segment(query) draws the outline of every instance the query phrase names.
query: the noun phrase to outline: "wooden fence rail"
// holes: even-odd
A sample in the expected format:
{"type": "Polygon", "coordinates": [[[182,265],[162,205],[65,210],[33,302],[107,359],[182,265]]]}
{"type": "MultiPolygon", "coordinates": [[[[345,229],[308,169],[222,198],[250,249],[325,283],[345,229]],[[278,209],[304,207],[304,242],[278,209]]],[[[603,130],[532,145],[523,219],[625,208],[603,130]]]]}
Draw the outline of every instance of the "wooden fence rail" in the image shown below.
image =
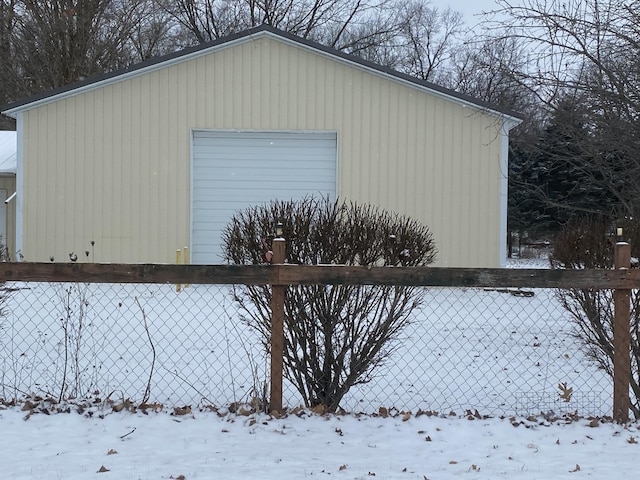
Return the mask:
{"type": "Polygon", "coordinates": [[[44,263],[0,263],[0,281],[84,282],[91,283],[151,283],[279,285],[326,284],[424,286],[463,287],[571,288],[617,289],[640,289],[640,270],[619,269],[569,270],[534,269],[460,268],[418,267],[380,267],[325,265],[316,266],[283,264],[265,265],[192,265],[152,264],[44,263]]]}
{"type": "Polygon", "coordinates": [[[615,312],[614,337],[614,373],[613,418],[621,422],[628,421],[630,401],[629,392],[631,370],[629,349],[630,311],[630,291],[640,288],[640,270],[630,270],[630,246],[624,242],[616,244],[616,264],[614,269],[572,270],[411,267],[380,267],[325,265],[294,265],[284,263],[284,240],[281,245],[274,245],[274,265],[201,265],[64,263],[0,263],[0,281],[51,282],[192,284],[224,284],[273,285],[272,306],[271,391],[270,406],[273,411],[282,411],[282,386],[284,297],[285,287],[305,284],[429,286],[450,287],[598,289],[614,290],[615,312]]]}

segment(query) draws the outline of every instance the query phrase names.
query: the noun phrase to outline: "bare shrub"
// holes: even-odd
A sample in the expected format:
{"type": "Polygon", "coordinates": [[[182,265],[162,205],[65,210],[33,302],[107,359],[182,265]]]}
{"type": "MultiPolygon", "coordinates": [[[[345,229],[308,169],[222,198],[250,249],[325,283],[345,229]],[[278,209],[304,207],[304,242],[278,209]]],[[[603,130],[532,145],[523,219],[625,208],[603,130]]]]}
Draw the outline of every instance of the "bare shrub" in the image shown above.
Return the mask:
{"type": "MultiPolygon", "coordinates": [[[[7,340],[7,320],[8,312],[6,308],[7,299],[13,290],[7,287],[5,282],[0,282],[0,351],[4,350],[4,346],[7,340]]],[[[9,257],[8,250],[0,234],[0,262],[9,261],[9,257]]],[[[6,399],[7,395],[5,388],[5,369],[2,365],[0,376],[0,386],[2,387],[0,395],[0,400],[6,399]]],[[[2,363],[4,364],[6,360],[3,355],[2,363]]]]}
{"type": "MultiPolygon", "coordinates": [[[[294,385],[308,406],[321,405],[334,412],[351,386],[371,381],[374,370],[394,352],[394,342],[411,320],[411,311],[421,303],[424,289],[411,287],[366,285],[302,285],[288,288],[285,297],[285,344],[284,351],[285,375],[294,385]]],[[[252,207],[235,215],[223,233],[224,250],[227,260],[236,264],[256,264],[265,262],[265,250],[272,240],[275,221],[282,221],[288,262],[298,264],[332,264],[382,266],[404,265],[409,266],[426,265],[433,262],[436,252],[431,233],[428,228],[411,219],[371,206],[308,197],[299,201],[273,201],[268,205],[252,207]]],[[[243,312],[243,319],[261,334],[266,350],[270,347],[271,286],[242,286],[234,289],[235,298],[243,312]]]]}
{"type": "Polygon", "coordinates": [[[89,284],[79,284],[56,285],[56,292],[58,296],[61,312],[59,320],[63,333],[63,338],[61,343],[62,363],[62,377],[58,399],[58,403],[64,399],[76,399],[84,394],[83,388],[87,388],[84,384],[84,378],[86,369],[84,365],[84,355],[83,348],[86,342],[85,338],[90,322],[87,317],[87,311],[90,305],[89,300],[89,284]]]}
{"type": "MultiPolygon", "coordinates": [[[[613,292],[609,290],[583,289],[562,289],[557,291],[557,297],[562,305],[569,313],[575,325],[575,336],[582,344],[588,357],[613,378],[613,327],[614,315],[613,292]]],[[[614,255],[613,221],[603,216],[589,216],[575,219],[567,224],[556,239],[553,252],[550,258],[552,268],[570,268],[574,269],[609,268],[613,267],[614,255]]],[[[640,418],[640,295],[637,289],[631,291],[631,387],[633,394],[631,409],[636,418],[640,418]]],[[[614,224],[623,227],[625,238],[631,242],[632,256],[638,257],[640,242],[640,223],[628,219],[614,224]]]]}

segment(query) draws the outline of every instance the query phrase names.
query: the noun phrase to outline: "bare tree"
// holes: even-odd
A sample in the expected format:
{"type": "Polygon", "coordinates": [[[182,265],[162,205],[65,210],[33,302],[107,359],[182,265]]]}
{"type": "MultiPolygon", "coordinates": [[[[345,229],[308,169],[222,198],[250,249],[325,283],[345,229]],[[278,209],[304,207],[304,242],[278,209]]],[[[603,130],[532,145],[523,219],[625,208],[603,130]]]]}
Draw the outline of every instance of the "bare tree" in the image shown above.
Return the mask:
{"type": "MultiPolygon", "coordinates": [[[[595,189],[603,188],[617,200],[619,212],[626,215],[636,215],[640,208],[640,185],[635,179],[640,173],[640,97],[640,2],[619,0],[578,0],[562,1],[525,0],[517,6],[506,0],[497,0],[501,7],[498,11],[505,20],[494,20],[486,24],[498,40],[516,39],[524,45],[529,53],[530,63],[517,71],[519,79],[551,113],[569,96],[581,99],[579,107],[586,121],[577,125],[578,131],[567,133],[579,148],[579,158],[590,158],[590,179],[595,189]]],[[[575,207],[567,203],[567,208],[575,207]]]]}
{"type": "Polygon", "coordinates": [[[128,44],[129,48],[124,50],[129,52],[128,58],[123,57],[122,62],[132,62],[139,61],[169,53],[178,49],[182,48],[188,44],[186,36],[182,30],[176,26],[173,17],[163,9],[158,8],[153,0],[138,3],[137,20],[132,27],[129,34],[128,44]]]}
{"type": "Polygon", "coordinates": [[[304,38],[315,38],[330,46],[336,46],[347,29],[352,25],[368,21],[386,3],[369,0],[242,0],[234,2],[225,2],[214,0],[180,0],[176,1],[158,0],[159,5],[174,16],[177,21],[192,34],[197,42],[203,42],[222,37],[234,32],[264,24],[268,24],[285,31],[293,33],[304,38]]]}
{"type": "Polygon", "coordinates": [[[192,43],[202,43],[222,37],[251,26],[244,11],[245,5],[250,2],[243,1],[229,2],[221,2],[217,0],[155,0],[158,6],[173,17],[180,27],[193,37],[192,43]]]}
{"type": "Polygon", "coordinates": [[[532,67],[526,73],[531,85],[536,86],[541,102],[551,102],[558,93],[568,88],[576,88],[601,93],[617,94],[622,102],[638,103],[638,73],[637,54],[640,49],[640,2],[620,0],[524,0],[516,6],[505,0],[496,0],[501,7],[497,12],[507,20],[493,20],[484,24],[500,38],[519,38],[531,52],[532,67]],[[586,72],[597,72],[600,79],[596,84],[586,72]],[[627,72],[619,68],[621,61],[632,70],[627,72]]]}
{"type": "Polygon", "coordinates": [[[124,49],[130,34],[137,4],[127,4],[110,0],[51,0],[45,1],[23,0],[16,34],[16,57],[25,79],[33,86],[41,88],[61,86],[77,80],[121,65],[124,49]]]}
{"type": "Polygon", "coordinates": [[[449,75],[444,80],[446,85],[456,90],[495,105],[530,114],[534,107],[532,95],[527,86],[523,84],[523,79],[520,72],[525,69],[529,60],[526,50],[518,40],[510,38],[498,39],[484,39],[478,40],[468,36],[464,43],[453,52],[449,67],[449,75]]]}
{"type": "Polygon", "coordinates": [[[277,28],[383,65],[391,67],[422,79],[436,79],[437,73],[444,69],[449,60],[463,30],[462,15],[449,9],[441,11],[431,5],[430,0],[320,0],[243,0],[235,2],[224,2],[216,0],[156,0],[162,8],[173,16],[180,27],[184,29],[199,43],[222,37],[234,32],[266,23],[277,28]]]}
{"type": "MultiPolygon", "coordinates": [[[[17,21],[17,15],[16,8],[17,0],[0,0],[0,105],[12,99],[13,93],[19,91],[21,87],[18,76],[14,72],[14,63],[15,47],[13,41],[13,37],[17,21]]],[[[11,130],[15,129],[15,121],[0,114],[0,129],[7,129],[11,130]]]]}
{"type": "Polygon", "coordinates": [[[399,21],[400,61],[397,68],[406,73],[421,79],[444,83],[444,79],[436,78],[446,70],[444,66],[449,64],[455,51],[458,47],[465,29],[461,14],[450,9],[440,10],[420,0],[412,0],[408,2],[400,2],[397,15],[399,21]]]}
{"type": "Polygon", "coordinates": [[[165,53],[174,49],[175,33],[172,29],[172,19],[157,9],[153,0],[0,0],[0,96],[0,101],[6,102],[44,90],[62,86],[93,75],[119,68],[154,55],[165,53]]]}
{"type": "MultiPolygon", "coordinates": [[[[575,328],[573,332],[575,338],[581,342],[588,358],[613,378],[614,343],[613,338],[614,312],[613,292],[609,290],[583,289],[561,289],[555,295],[569,314],[575,328]]],[[[612,224],[609,218],[600,216],[584,216],[570,221],[558,236],[551,259],[552,267],[565,269],[602,268],[612,268],[614,255],[612,224]]],[[[631,409],[636,419],[640,419],[640,291],[632,290],[630,300],[630,335],[631,377],[630,381],[631,401],[631,409]]],[[[625,238],[631,242],[632,256],[637,257],[640,252],[640,221],[625,218],[614,226],[623,226],[625,238]]]]}

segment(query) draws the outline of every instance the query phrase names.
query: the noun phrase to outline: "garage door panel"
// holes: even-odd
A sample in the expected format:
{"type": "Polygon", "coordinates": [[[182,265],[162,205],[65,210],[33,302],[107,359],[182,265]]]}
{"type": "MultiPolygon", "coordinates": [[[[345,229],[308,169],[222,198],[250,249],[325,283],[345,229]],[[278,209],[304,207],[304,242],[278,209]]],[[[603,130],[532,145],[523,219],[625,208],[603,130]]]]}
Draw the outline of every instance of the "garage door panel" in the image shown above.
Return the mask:
{"type": "MultiPolygon", "coordinates": [[[[232,169],[208,167],[199,171],[200,180],[205,179],[212,181],[224,182],[231,178],[238,176],[241,171],[243,175],[235,181],[245,181],[246,183],[261,182],[272,182],[276,181],[295,184],[300,180],[298,178],[294,179],[282,176],[279,172],[285,168],[294,168],[288,165],[278,166],[275,161],[271,167],[266,166],[260,167],[247,165],[243,168],[239,167],[232,169]],[[246,178],[246,169],[252,169],[253,178],[246,178]]],[[[335,173],[323,168],[309,168],[305,169],[298,169],[298,174],[310,175],[315,176],[321,175],[329,179],[335,178],[335,173]]]]}
{"type": "Polygon", "coordinates": [[[221,235],[233,214],[250,206],[264,204],[276,199],[286,200],[299,199],[311,194],[336,198],[336,177],[337,135],[333,132],[254,132],[196,131],[193,135],[192,168],[192,188],[191,235],[192,259],[194,263],[218,263],[222,261],[221,235]]]}

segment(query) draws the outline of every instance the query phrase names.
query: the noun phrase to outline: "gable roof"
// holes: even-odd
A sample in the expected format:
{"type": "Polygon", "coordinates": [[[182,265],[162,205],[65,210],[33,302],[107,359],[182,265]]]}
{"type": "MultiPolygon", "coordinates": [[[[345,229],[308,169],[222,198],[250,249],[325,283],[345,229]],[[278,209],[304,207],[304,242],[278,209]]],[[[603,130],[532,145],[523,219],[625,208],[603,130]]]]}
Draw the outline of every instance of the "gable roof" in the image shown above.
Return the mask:
{"type": "Polygon", "coordinates": [[[488,111],[511,120],[514,126],[520,122],[523,116],[510,109],[496,106],[462,93],[411,76],[346,53],[300,37],[265,24],[260,26],[166,55],[152,58],[125,68],[98,75],[6,104],[1,109],[2,113],[15,118],[17,113],[82,92],[104,86],[130,77],[139,75],[218,50],[242,42],[256,39],[265,36],[275,38],[304,47],[325,55],[400,82],[406,83],[456,102],[488,111]]]}
{"type": "Polygon", "coordinates": [[[14,131],[0,131],[0,174],[16,173],[17,161],[17,133],[14,131]]]}

